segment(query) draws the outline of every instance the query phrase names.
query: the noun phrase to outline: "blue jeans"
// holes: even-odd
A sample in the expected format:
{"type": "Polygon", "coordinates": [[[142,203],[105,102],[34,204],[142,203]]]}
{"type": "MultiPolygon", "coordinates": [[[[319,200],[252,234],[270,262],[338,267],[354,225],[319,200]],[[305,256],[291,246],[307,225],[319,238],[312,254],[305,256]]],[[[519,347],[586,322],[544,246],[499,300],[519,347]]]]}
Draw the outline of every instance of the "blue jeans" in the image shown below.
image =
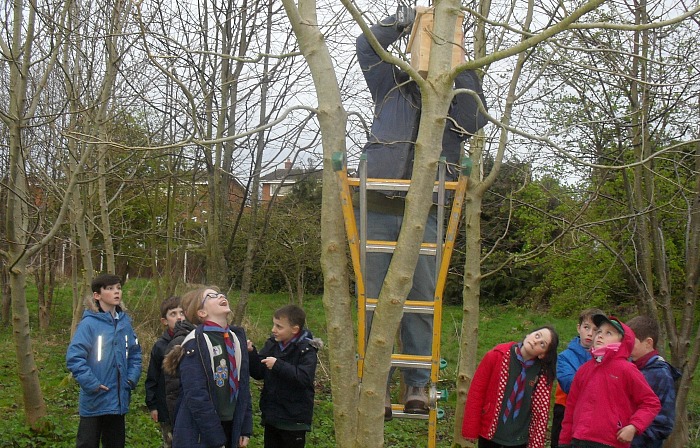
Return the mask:
{"type": "MultiPolygon", "coordinates": [[[[432,349],[433,318],[432,314],[404,313],[400,326],[400,335],[404,354],[430,356],[432,349]]],[[[415,269],[412,287],[408,295],[407,300],[433,301],[436,287],[436,262],[434,256],[420,255],[415,269]]],[[[370,205],[367,214],[367,236],[368,240],[397,241],[403,218],[402,214],[383,213],[370,205]]],[[[364,283],[366,298],[378,298],[387,271],[393,254],[383,253],[367,253],[364,283]]],[[[430,378],[430,369],[418,369],[402,368],[403,378],[406,385],[422,387],[428,383],[430,378]]],[[[424,233],[424,242],[435,242],[437,235],[437,218],[434,206],[429,214],[424,233]]],[[[373,319],[370,311],[367,315],[367,322],[368,334],[373,319]]],[[[356,207],[355,212],[359,230],[359,212],[356,207]]],[[[390,201],[398,201],[403,199],[393,199],[390,201]]]]}

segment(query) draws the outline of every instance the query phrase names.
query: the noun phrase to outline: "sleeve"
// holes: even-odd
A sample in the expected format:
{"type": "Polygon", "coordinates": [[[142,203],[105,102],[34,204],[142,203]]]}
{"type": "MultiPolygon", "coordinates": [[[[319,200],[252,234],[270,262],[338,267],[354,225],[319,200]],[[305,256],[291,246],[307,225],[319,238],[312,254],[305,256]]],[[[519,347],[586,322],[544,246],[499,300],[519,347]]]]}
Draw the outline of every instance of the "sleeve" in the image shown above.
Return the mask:
{"type": "Polygon", "coordinates": [[[156,409],[156,397],[158,385],[158,380],[159,374],[162,368],[162,356],[160,356],[160,350],[158,350],[158,343],[156,342],[151,351],[149,363],[145,383],[145,402],[148,409],[152,410],[156,409]]]}
{"type": "Polygon", "coordinates": [[[552,386],[545,377],[540,376],[539,380],[533,393],[532,400],[532,416],[529,429],[529,439],[528,448],[544,448],[546,443],[547,426],[549,418],[549,412],[551,405],[551,392],[552,386]]]}
{"type": "Polygon", "coordinates": [[[481,424],[482,411],[485,402],[489,384],[492,375],[495,374],[494,369],[498,364],[497,360],[498,354],[491,349],[484,357],[477,367],[474,376],[470,385],[465,405],[464,416],[462,426],[462,434],[466,439],[473,440],[478,438],[481,424]]]}
{"type": "Polygon", "coordinates": [[[627,393],[631,397],[635,410],[628,423],[634,425],[638,434],[644,432],[658,414],[661,408],[660,400],[651,388],[642,374],[634,365],[630,364],[627,377],[629,379],[627,383],[628,388],[627,393]]]}
{"type": "Polygon", "coordinates": [[[675,407],[676,395],[673,378],[668,372],[666,368],[657,370],[657,374],[645,375],[650,386],[659,398],[661,405],[661,410],[651,424],[645,431],[645,435],[655,440],[663,440],[669,437],[674,428],[675,418],[675,407]]]}
{"type": "Polygon", "coordinates": [[[571,352],[567,349],[560,354],[557,359],[556,371],[558,384],[563,391],[568,394],[572,384],[577,368],[572,361],[571,357],[567,355],[571,352]]]}
{"type": "Polygon", "coordinates": [[[93,339],[91,327],[83,320],[78,326],[67,350],[66,357],[66,365],[68,369],[79,384],[81,388],[87,391],[94,391],[98,389],[101,383],[95,375],[89,362],[89,358],[93,345],[92,343],[93,339]]]}
{"type": "MultiPolygon", "coordinates": [[[[365,35],[362,34],[356,38],[356,50],[358,61],[373,99],[375,103],[385,96],[388,91],[397,85],[394,76],[394,69],[398,70],[394,65],[383,61],[372,47],[365,35]]],[[[386,49],[402,35],[403,30],[399,30],[395,25],[396,20],[394,16],[389,16],[379,23],[372,26],[371,31],[382,47],[386,49]]]]}
{"type": "Polygon", "coordinates": [[[261,363],[262,356],[258,352],[256,348],[254,347],[252,352],[248,352],[249,360],[249,369],[251,377],[257,380],[263,380],[265,367],[261,363]]]}
{"type": "Polygon", "coordinates": [[[581,385],[581,375],[575,375],[567,398],[564,417],[560,434],[559,443],[561,445],[567,445],[571,443],[572,436],[573,414],[577,403],[581,385]]]}
{"type": "Polygon", "coordinates": [[[295,386],[305,388],[313,387],[317,361],[316,350],[308,345],[306,345],[300,348],[301,351],[298,364],[294,365],[281,359],[277,360],[272,368],[271,373],[278,376],[286,381],[291,386],[295,386]]]}
{"type": "Polygon", "coordinates": [[[455,88],[473,90],[478,96],[478,101],[472,94],[466,93],[460,93],[455,95],[450,106],[450,110],[449,115],[456,120],[458,126],[455,130],[464,134],[463,139],[465,140],[482,128],[486,125],[488,121],[485,116],[479,109],[479,100],[485,109],[487,109],[487,105],[482,87],[481,80],[474,70],[465,70],[459,74],[455,80],[455,88]]]}
{"type": "MultiPolygon", "coordinates": [[[[250,382],[249,379],[242,382],[242,387],[238,394],[245,394],[246,402],[246,408],[242,423],[241,432],[241,436],[251,437],[253,433],[253,422],[252,399],[250,389],[250,382]]],[[[246,349],[242,355],[243,363],[247,363],[250,369],[250,360],[252,359],[248,354],[246,349]]],[[[238,336],[242,347],[245,347],[247,339],[244,330],[241,328],[242,336],[238,336]]]]}
{"type": "Polygon", "coordinates": [[[127,354],[127,379],[134,387],[138,384],[142,371],[142,351],[137,336],[130,325],[128,330],[131,334],[127,354]]]}
{"type": "MultiPolygon", "coordinates": [[[[207,384],[206,372],[200,360],[201,354],[196,339],[187,342],[183,348],[184,354],[180,364],[180,373],[182,396],[181,408],[185,407],[191,416],[193,423],[203,438],[203,446],[223,446],[226,442],[226,437],[214,404],[211,399],[207,384]]],[[[209,358],[208,353],[204,358],[209,358]]]]}

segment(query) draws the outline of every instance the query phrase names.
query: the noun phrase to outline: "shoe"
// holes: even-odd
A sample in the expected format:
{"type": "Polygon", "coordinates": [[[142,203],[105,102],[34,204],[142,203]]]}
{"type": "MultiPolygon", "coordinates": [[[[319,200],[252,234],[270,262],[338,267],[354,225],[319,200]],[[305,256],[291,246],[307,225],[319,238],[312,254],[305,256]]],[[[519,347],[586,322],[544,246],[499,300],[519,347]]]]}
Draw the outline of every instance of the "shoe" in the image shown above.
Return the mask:
{"type": "Polygon", "coordinates": [[[385,396],[384,417],[384,421],[390,421],[393,419],[391,398],[389,388],[387,388],[385,396]]]}
{"type": "Polygon", "coordinates": [[[407,386],[404,404],[404,412],[410,414],[428,414],[429,410],[428,405],[428,398],[424,387],[418,386],[407,386]]]}

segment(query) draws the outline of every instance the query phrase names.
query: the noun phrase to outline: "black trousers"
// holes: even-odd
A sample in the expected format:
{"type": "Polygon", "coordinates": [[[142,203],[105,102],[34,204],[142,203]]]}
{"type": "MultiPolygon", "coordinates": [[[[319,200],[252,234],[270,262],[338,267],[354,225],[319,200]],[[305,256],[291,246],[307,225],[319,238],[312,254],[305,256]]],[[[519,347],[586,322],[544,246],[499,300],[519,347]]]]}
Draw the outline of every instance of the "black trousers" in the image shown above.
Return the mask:
{"type": "Polygon", "coordinates": [[[304,448],[305,442],[306,431],[285,430],[269,425],[265,425],[264,436],[264,448],[304,448]]]}
{"type": "Polygon", "coordinates": [[[125,415],[101,415],[103,416],[87,417],[80,416],[80,419],[76,441],[76,448],[99,448],[101,442],[103,448],[125,448],[125,415]]]}
{"type": "Polygon", "coordinates": [[[508,446],[493,442],[493,441],[482,438],[484,437],[479,437],[478,443],[478,447],[481,448],[526,448],[526,444],[513,446],[508,446]]]}
{"type": "Polygon", "coordinates": [[[559,438],[561,431],[562,424],[565,412],[565,406],[560,404],[554,404],[553,415],[551,434],[551,448],[557,448],[559,445],[559,438]]]}

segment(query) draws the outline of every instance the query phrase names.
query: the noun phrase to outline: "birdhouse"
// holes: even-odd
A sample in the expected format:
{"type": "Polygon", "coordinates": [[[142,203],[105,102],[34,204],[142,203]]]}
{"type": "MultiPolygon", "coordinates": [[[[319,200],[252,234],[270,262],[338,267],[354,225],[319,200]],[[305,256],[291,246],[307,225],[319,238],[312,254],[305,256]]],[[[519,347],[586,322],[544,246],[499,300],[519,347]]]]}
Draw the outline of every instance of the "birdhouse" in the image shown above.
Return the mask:
{"type": "MultiPolygon", "coordinates": [[[[427,75],[430,58],[430,52],[433,41],[435,38],[433,34],[434,16],[434,8],[416,7],[416,17],[410,35],[408,45],[408,50],[411,56],[410,58],[411,66],[415,69],[425,78],[427,75]]],[[[439,44],[450,45],[452,48],[451,69],[464,61],[464,35],[463,26],[464,14],[460,12],[456,19],[454,34],[451,40],[442,42],[436,41],[439,44]]]]}

